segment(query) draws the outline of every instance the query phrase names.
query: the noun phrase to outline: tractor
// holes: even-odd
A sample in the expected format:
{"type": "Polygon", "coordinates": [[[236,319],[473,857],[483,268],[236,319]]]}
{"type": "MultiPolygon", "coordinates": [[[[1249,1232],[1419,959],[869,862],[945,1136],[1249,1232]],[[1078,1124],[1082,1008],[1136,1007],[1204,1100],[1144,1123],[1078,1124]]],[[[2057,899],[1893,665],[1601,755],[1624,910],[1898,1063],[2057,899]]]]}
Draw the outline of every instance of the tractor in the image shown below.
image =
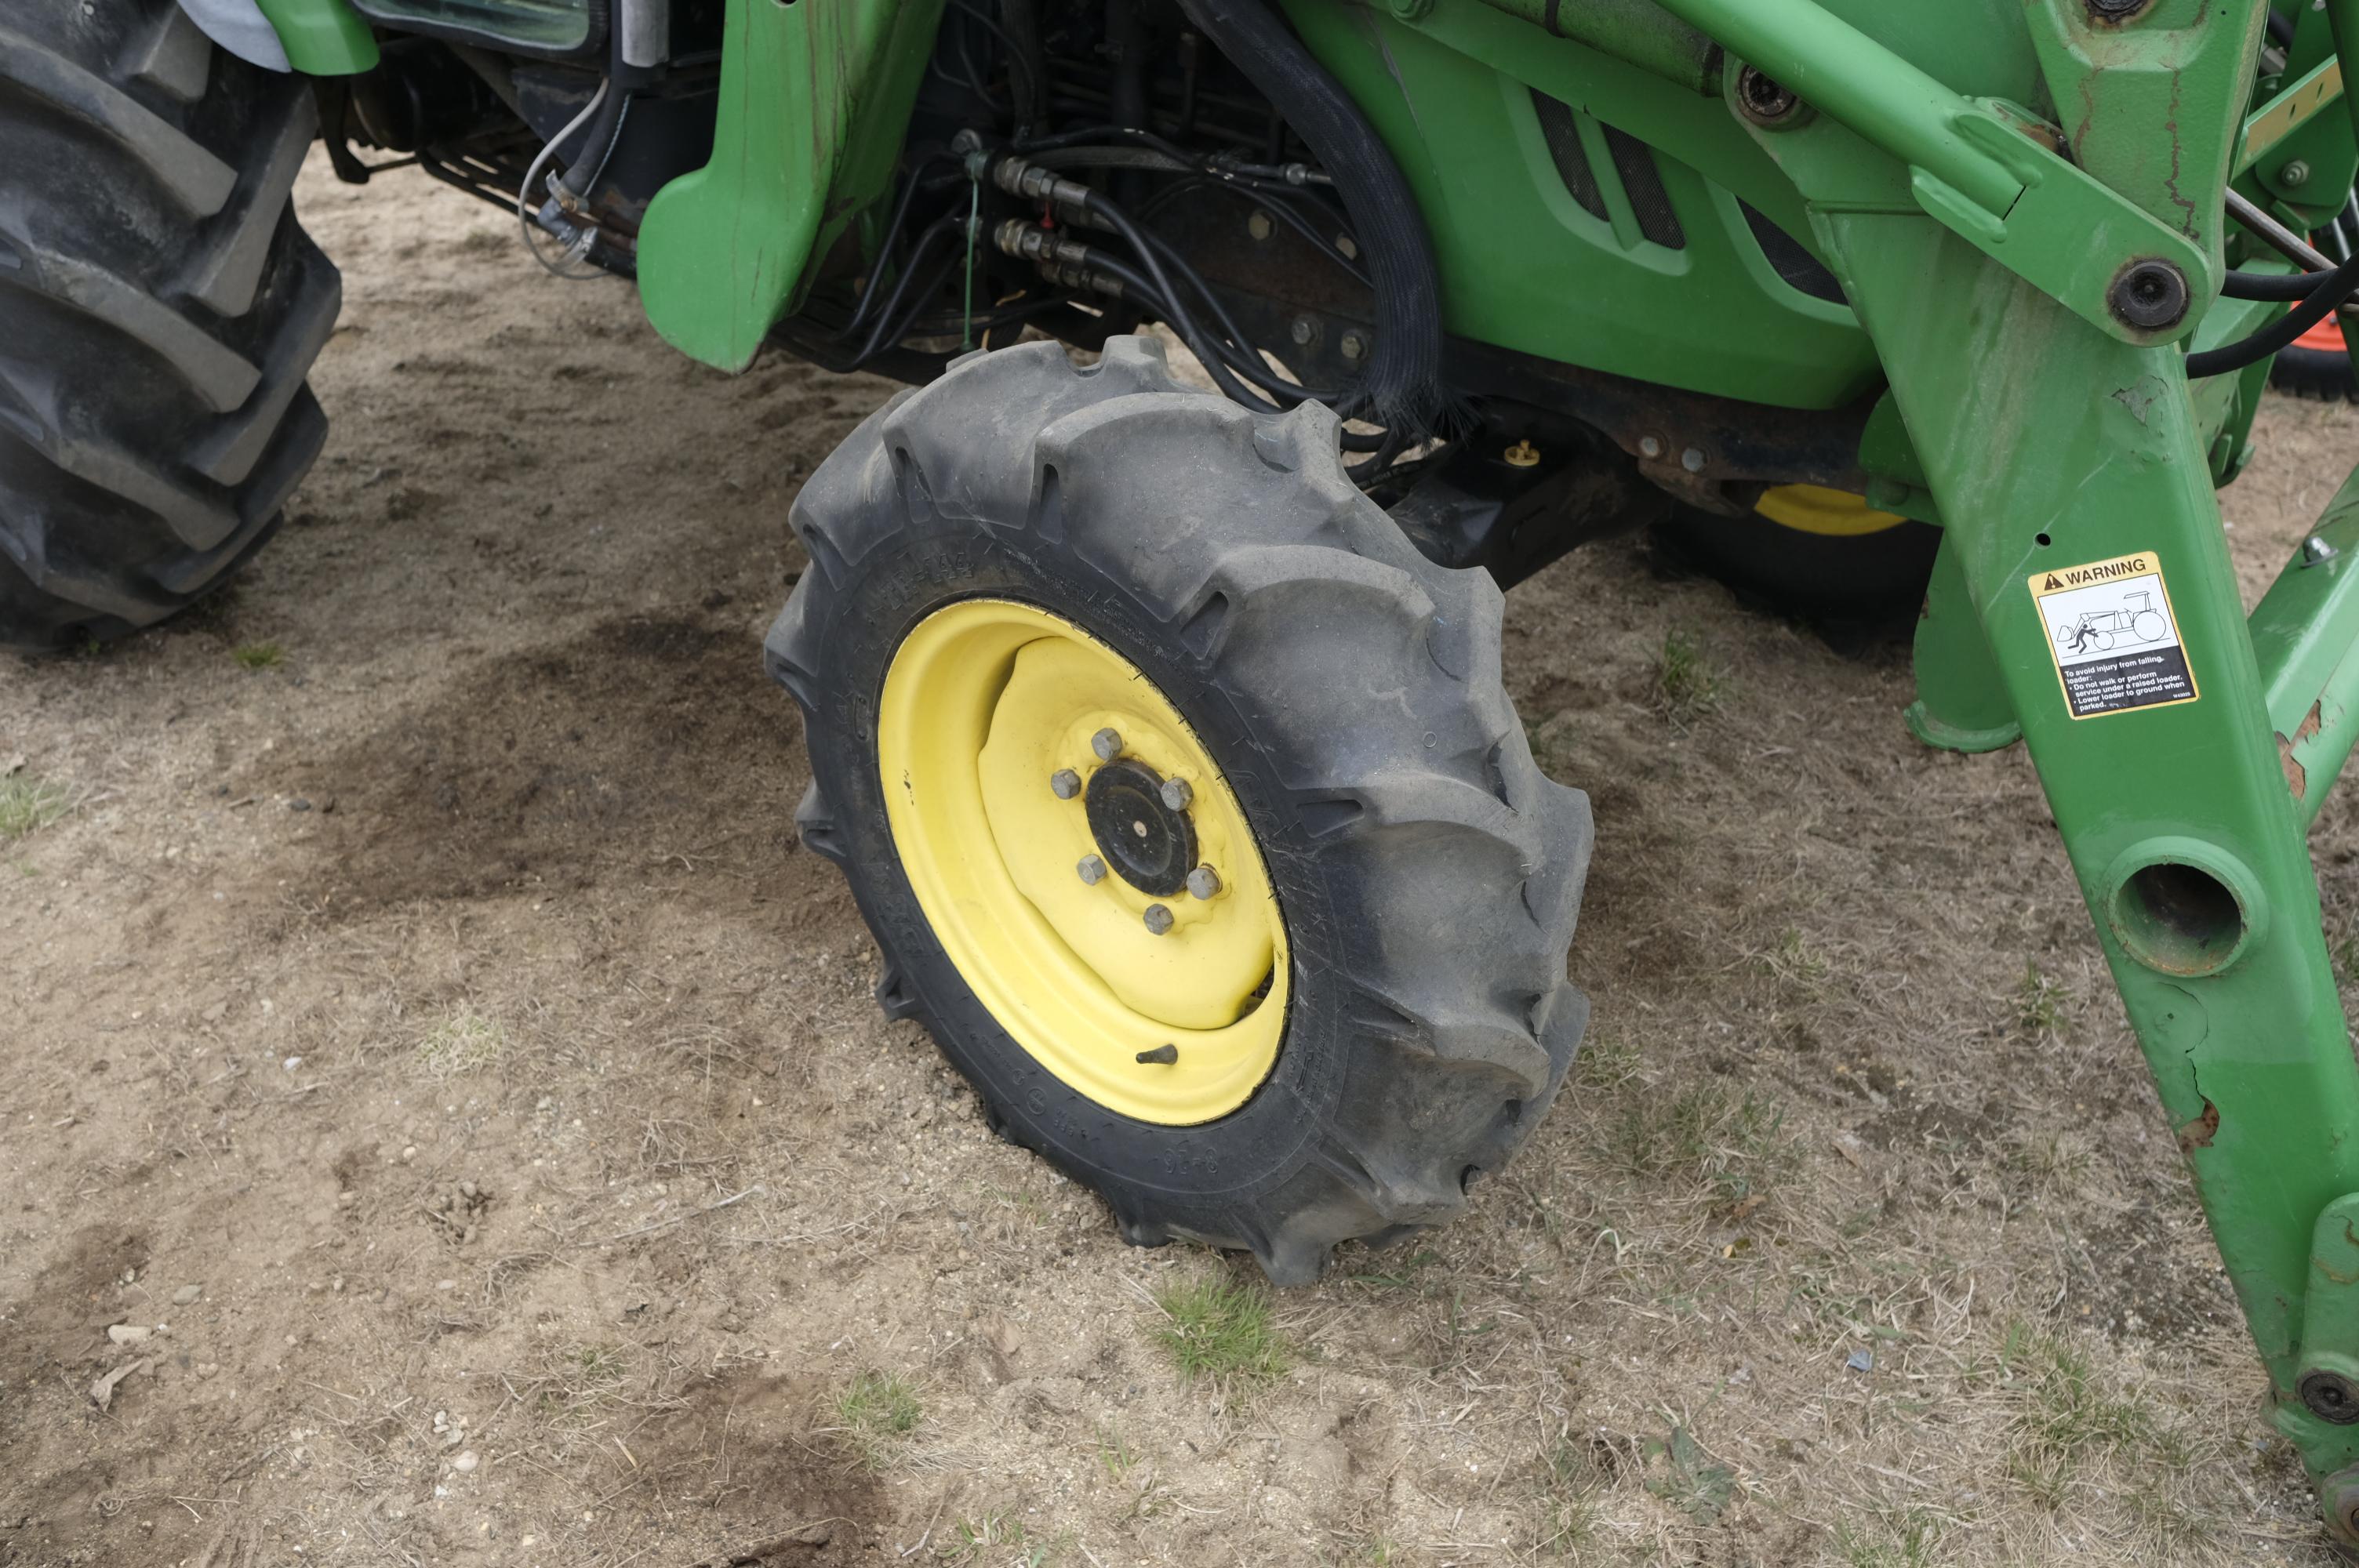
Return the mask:
{"type": "Polygon", "coordinates": [[[1339,1242],[1383,1243],[1451,1220],[1527,1141],[1564,1083],[1589,1011],[1566,968],[1593,839],[1587,799],[1542,773],[1503,686],[1502,592],[1590,540],[1654,527],[1761,592],[1916,606],[1914,737],[1960,753],[2027,746],[2269,1379],[2269,1421],[2304,1456],[2336,1540],[2359,1541],[2359,1084],[2304,836],[2359,732],[2359,482],[2346,482],[2256,610],[2241,605],[2214,495],[2247,465],[2254,413],[2280,351],[2353,333],[2359,272],[2342,218],[2359,165],[2359,0],[19,0],[0,21],[0,645],[39,652],[132,633],[201,599],[266,545],[326,431],[306,373],[337,322],[339,276],[289,209],[313,143],[351,183],[405,164],[500,210],[546,268],[634,278],[653,330],[689,357],[733,373],[769,352],[906,382],[803,483],[786,520],[809,559],[765,643],[767,670],[799,707],[812,779],[795,813],[804,846],[841,866],[881,953],[881,1006],[929,1030],[1001,1133],[1101,1194],[1125,1239],[1246,1249],[1280,1285],[1313,1280],[1339,1242]],[[2145,700],[2067,675],[2041,594],[2135,570],[2157,577],[2180,646],[2145,700]]]}

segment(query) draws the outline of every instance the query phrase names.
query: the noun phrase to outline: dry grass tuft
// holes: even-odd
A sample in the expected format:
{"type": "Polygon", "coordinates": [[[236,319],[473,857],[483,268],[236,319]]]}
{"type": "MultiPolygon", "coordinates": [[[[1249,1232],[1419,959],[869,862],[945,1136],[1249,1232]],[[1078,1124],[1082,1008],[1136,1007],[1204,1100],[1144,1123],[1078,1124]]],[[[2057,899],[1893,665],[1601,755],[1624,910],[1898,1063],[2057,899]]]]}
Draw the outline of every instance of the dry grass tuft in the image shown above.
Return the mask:
{"type": "Polygon", "coordinates": [[[898,1372],[873,1370],[861,1374],[837,1400],[834,1408],[840,1432],[863,1466],[873,1472],[882,1471],[901,1455],[922,1419],[924,1408],[913,1383],[898,1372]]]}
{"type": "Polygon", "coordinates": [[[431,1027],[416,1046],[415,1055],[419,1065],[437,1081],[481,1071],[496,1065],[506,1054],[509,1043],[504,1027],[495,1019],[464,1007],[431,1027]]]}
{"type": "Polygon", "coordinates": [[[19,773],[0,777],[0,842],[25,837],[61,818],[69,809],[70,800],[64,789],[19,773]]]}
{"type": "Polygon", "coordinates": [[[1187,1382],[1209,1381],[1227,1391],[1243,1391],[1274,1383],[1290,1368],[1291,1356],[1272,1318],[1270,1297],[1262,1289],[1211,1278],[1174,1283],[1158,1292],[1154,1299],[1167,1319],[1155,1336],[1187,1382]]]}
{"type": "Polygon", "coordinates": [[[1708,657],[1700,640],[1691,633],[1675,628],[1666,632],[1656,662],[1656,699],[1662,711],[1675,722],[1684,724],[1714,714],[1723,706],[1727,694],[1727,676],[1708,657]]]}

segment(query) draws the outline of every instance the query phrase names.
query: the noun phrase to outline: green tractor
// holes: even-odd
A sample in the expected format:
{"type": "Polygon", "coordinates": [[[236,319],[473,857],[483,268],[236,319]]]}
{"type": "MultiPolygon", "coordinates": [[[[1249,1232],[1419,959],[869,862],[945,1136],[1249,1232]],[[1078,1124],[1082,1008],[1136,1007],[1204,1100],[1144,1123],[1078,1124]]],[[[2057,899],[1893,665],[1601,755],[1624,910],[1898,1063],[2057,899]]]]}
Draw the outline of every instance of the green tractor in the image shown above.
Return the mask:
{"type": "Polygon", "coordinates": [[[841,865],[882,950],[882,1005],[928,1026],[1005,1134],[1102,1194],[1126,1239],[1247,1249],[1281,1284],[1315,1278],[1334,1247],[1445,1223],[1527,1139],[1564,1082],[1588,1010],[1565,973],[1592,839],[1586,798],[1542,774],[1501,683],[1503,590],[1588,540],[1654,526],[1723,573],[1794,601],[1917,605],[1915,736],[1960,752],[2027,745],[2270,1378],[2271,1420],[2307,1460],[2337,1539],[2359,1544],[2359,1082],[2304,836],[2359,731],[2359,483],[2344,487],[2252,615],[2240,603],[2213,492],[2234,479],[2277,351],[2352,319],[2359,263],[2324,252],[2359,170],[2359,0],[26,0],[0,22],[0,644],[39,650],[132,632],[206,594],[265,542],[324,437],[305,374],[336,320],[338,276],[289,214],[289,189],[315,138],[349,182],[405,163],[507,211],[544,266],[635,277],[654,329],[690,357],[734,373],[767,351],[908,382],[810,478],[789,514],[809,562],[766,642],[767,668],[800,706],[813,781],[797,813],[805,845],[841,865]]]}

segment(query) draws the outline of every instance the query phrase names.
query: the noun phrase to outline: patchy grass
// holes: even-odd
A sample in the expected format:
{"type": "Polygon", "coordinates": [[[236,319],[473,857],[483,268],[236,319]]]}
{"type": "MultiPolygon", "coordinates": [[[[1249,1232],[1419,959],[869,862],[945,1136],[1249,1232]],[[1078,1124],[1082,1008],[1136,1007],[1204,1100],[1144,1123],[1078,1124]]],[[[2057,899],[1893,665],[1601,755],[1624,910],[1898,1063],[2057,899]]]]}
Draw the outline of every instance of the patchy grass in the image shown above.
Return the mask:
{"type": "Polygon", "coordinates": [[[913,1383],[899,1373],[874,1369],[860,1375],[836,1400],[835,1411],[841,1431],[863,1465],[872,1471],[882,1471],[901,1454],[922,1419],[923,1406],[913,1383]]]}
{"type": "Polygon", "coordinates": [[[2008,1327],[2000,1352],[2000,1365],[2015,1393],[2017,1409],[2008,1429],[2007,1474],[2038,1503],[2052,1509],[2062,1506],[2086,1465],[2102,1454],[2151,1445],[2158,1433],[2143,1407],[2103,1384],[2087,1357],[2062,1340],[2017,1323],[2008,1327]]]}
{"type": "Polygon", "coordinates": [[[63,817],[70,806],[69,795],[62,788],[18,773],[0,777],[0,842],[25,837],[63,817]]]}
{"type": "Polygon", "coordinates": [[[1797,927],[1788,926],[1781,931],[1775,946],[1756,957],[1756,964],[1767,977],[1806,996],[1821,989],[1832,973],[1833,966],[1825,954],[1797,927]]]}
{"type": "Polygon", "coordinates": [[[1767,1194],[1799,1170],[1800,1144],[1786,1130],[1784,1107],[1775,1099],[1750,1088],[1739,1089],[1715,1079],[1690,1085],[1669,1095],[1643,1092],[1632,1096],[1602,1123],[1607,1158],[1624,1174],[1640,1182],[1690,1181],[1731,1203],[1767,1194]]]}
{"type": "Polygon", "coordinates": [[[1648,1441],[1643,1448],[1651,1472],[1646,1487],[1700,1523],[1710,1523],[1720,1516],[1735,1494],[1736,1478],[1733,1468],[1717,1462],[1698,1443],[1684,1425],[1675,1425],[1665,1439],[1648,1441]]]}
{"type": "Polygon", "coordinates": [[[1656,661],[1656,698],[1660,708],[1675,722],[1687,723],[1719,711],[1726,698],[1727,677],[1709,658],[1698,638],[1684,630],[1667,630],[1656,661]]]}
{"type": "Polygon", "coordinates": [[[2038,1039],[2053,1036],[2060,1025],[2065,991],[2060,984],[2042,973],[2036,963],[2027,960],[2017,991],[2017,1026],[2026,1033],[2038,1039]]]}
{"type": "MultiPolygon", "coordinates": [[[[979,1563],[986,1552],[1001,1548],[1017,1548],[1025,1545],[1025,1531],[1020,1521],[1012,1517],[1012,1510],[1001,1507],[957,1520],[951,1530],[951,1540],[946,1543],[941,1555],[946,1562],[962,1564],[979,1563]]],[[[1035,1552],[1027,1558],[1015,1559],[1028,1567],[1046,1559],[1041,1552],[1035,1552]]]]}
{"type": "Polygon", "coordinates": [[[414,1053],[419,1065],[431,1076],[440,1080],[478,1072],[496,1065],[505,1055],[508,1043],[504,1027],[495,1020],[465,1007],[435,1024],[420,1040],[414,1053]]]}
{"type": "Polygon", "coordinates": [[[1845,1568],[1929,1568],[1939,1560],[1935,1554],[1940,1534],[1938,1519],[1911,1509],[1864,1523],[1849,1519],[1837,1525],[1836,1546],[1845,1568]]]}
{"type": "Polygon", "coordinates": [[[284,663],[286,655],[283,647],[276,642],[264,641],[236,645],[232,651],[232,656],[238,665],[248,671],[259,671],[277,666],[284,663]]]}
{"type": "Polygon", "coordinates": [[[1177,1282],[1158,1292],[1156,1299],[1167,1320],[1155,1336],[1187,1382],[1207,1381],[1239,1390],[1273,1384],[1288,1371],[1291,1361],[1285,1341],[1272,1321],[1271,1300],[1264,1290],[1215,1279],[1177,1282]]]}

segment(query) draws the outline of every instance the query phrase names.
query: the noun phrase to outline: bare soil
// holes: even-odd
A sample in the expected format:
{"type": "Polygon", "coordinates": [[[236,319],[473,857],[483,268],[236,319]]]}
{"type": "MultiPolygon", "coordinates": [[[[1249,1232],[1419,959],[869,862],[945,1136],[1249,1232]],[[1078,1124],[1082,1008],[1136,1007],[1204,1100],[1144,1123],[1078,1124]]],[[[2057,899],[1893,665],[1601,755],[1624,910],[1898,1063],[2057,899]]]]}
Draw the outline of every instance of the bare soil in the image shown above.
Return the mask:
{"type": "MultiPolygon", "coordinates": [[[[0,1564],[780,1564],[1811,1563],[2325,1562],[2299,1467],[2262,1420],[2263,1383],[2022,753],[1964,760],[1910,741],[1906,633],[1829,636],[1761,613],[1628,541],[1580,554],[1509,599],[1509,682],[1550,769],[1593,795],[1601,837],[1573,971],[1597,1004],[1590,1056],[1531,1147],[1457,1227],[1384,1253],[1348,1248],[1326,1284],[1276,1300],[1282,1377],[1187,1382],[1155,1337],[1168,1285],[1251,1271],[1200,1249],[1128,1250],[1093,1197],[993,1137],[923,1035],[875,1010],[875,955],[840,880],[791,831],[806,767],[791,703],[760,674],[757,640],[802,563],[786,520],[799,481],[890,388],[775,358],[732,380],[668,350],[620,282],[559,283],[520,254],[513,221],[408,173],[350,189],[311,169],[301,208],[347,279],[344,319],[315,377],[336,431],[280,536],[240,585],[179,623],[101,653],[0,670],[0,764],[64,793],[65,815],[0,847],[0,1564]],[[905,1434],[868,1428],[844,1397],[870,1373],[906,1379],[919,1412],[905,1434]],[[1702,685],[1667,709],[1661,660],[1674,635],[1701,649],[1702,685]]],[[[2272,402],[2251,472],[2225,495],[2232,549],[2255,596],[2359,453],[2354,410],[2272,402]]],[[[2359,912],[2359,808],[2344,798],[2316,835],[2331,937],[2359,912]]]]}

